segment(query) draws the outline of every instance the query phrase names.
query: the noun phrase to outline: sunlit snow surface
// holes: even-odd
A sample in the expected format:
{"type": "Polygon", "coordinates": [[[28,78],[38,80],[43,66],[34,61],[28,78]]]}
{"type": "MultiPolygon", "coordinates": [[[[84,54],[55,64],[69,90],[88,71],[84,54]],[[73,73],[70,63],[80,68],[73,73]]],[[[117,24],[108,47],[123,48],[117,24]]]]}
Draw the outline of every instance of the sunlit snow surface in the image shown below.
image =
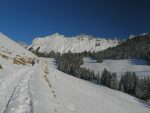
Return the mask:
{"type": "Polygon", "coordinates": [[[56,69],[55,60],[53,59],[40,58],[38,63],[33,66],[29,65],[17,65],[13,63],[11,58],[16,57],[14,56],[19,55],[23,57],[27,56],[28,57],[35,57],[33,54],[21,47],[11,40],[11,41],[7,38],[2,35],[3,39],[0,35],[0,54],[7,54],[10,58],[8,59],[0,57],[0,63],[3,67],[0,71],[0,113],[149,113],[150,109],[150,106],[141,102],[136,98],[123,93],[118,91],[112,90],[111,89],[82,80],[66,74],[56,69]],[[4,50],[15,53],[9,54],[10,53],[3,52],[4,48],[8,48],[4,50]]]}
{"type": "Polygon", "coordinates": [[[148,64],[147,66],[147,61],[146,61],[142,59],[135,59],[119,60],[105,60],[101,63],[97,63],[96,60],[92,59],[93,58],[85,57],[87,58],[83,58],[84,64],[80,67],[84,67],[88,69],[96,71],[94,72],[97,73],[99,72],[101,74],[104,69],[105,68],[110,71],[112,72],[116,72],[119,77],[122,73],[123,74],[128,71],[135,72],[136,72],[137,75],[141,77],[148,76],[150,76],[150,67],[148,64]]]}
{"type": "Polygon", "coordinates": [[[105,49],[109,47],[113,47],[117,45],[118,45],[119,41],[117,40],[107,40],[103,38],[94,38],[90,36],[85,35],[81,35],[73,37],[66,37],[57,33],[54,34],[49,36],[43,37],[39,37],[34,39],[32,44],[29,47],[28,45],[28,49],[31,48],[33,48],[34,51],[37,50],[40,52],[45,53],[49,53],[51,51],[59,52],[61,53],[65,53],[69,51],[74,52],[72,53],[77,53],[87,51],[92,51],[90,52],[96,51],[100,51],[105,49]]]}

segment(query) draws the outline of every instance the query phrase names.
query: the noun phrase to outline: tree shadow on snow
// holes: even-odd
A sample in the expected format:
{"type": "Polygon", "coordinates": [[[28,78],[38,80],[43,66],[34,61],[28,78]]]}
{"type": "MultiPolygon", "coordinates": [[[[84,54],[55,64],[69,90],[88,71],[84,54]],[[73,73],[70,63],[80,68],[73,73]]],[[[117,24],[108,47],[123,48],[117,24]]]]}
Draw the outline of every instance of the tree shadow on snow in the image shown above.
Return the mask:
{"type": "Polygon", "coordinates": [[[141,103],[143,103],[141,104],[145,107],[150,108],[150,101],[148,102],[145,101],[140,99],[134,98],[135,100],[141,103]]]}
{"type": "Polygon", "coordinates": [[[148,62],[146,60],[142,59],[131,59],[129,60],[130,64],[137,65],[148,65],[148,62]]]}

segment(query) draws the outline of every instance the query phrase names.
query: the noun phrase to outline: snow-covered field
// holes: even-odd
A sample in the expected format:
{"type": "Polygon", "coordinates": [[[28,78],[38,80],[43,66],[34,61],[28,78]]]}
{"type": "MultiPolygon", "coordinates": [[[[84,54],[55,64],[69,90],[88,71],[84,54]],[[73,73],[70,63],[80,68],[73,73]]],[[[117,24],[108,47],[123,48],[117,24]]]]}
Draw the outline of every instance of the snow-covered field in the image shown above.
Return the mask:
{"type": "Polygon", "coordinates": [[[134,59],[126,60],[105,60],[101,63],[96,63],[96,60],[92,59],[88,57],[84,58],[83,57],[84,64],[80,66],[83,67],[84,67],[88,69],[96,71],[94,72],[97,73],[102,73],[102,72],[104,69],[105,68],[112,72],[116,72],[118,76],[119,76],[124,73],[128,71],[134,72],[132,71],[136,72],[137,75],[141,77],[146,76],[150,76],[150,67],[145,60],[134,59]]]}
{"type": "Polygon", "coordinates": [[[21,65],[23,64],[14,64],[12,60],[18,55],[22,58],[26,58],[29,57],[34,59],[34,55],[3,35],[1,35],[0,38],[0,54],[4,55],[4,54],[8,56],[8,58],[0,56],[0,62],[2,69],[0,67],[0,113],[149,113],[150,109],[150,106],[141,102],[136,98],[118,91],[112,90],[103,86],[94,84],[74,77],[57,70],[54,59],[38,58],[40,63],[37,63],[33,66],[30,64],[21,65]],[[3,39],[3,44],[1,41],[3,39]],[[12,46],[13,48],[9,47],[12,46]]]}

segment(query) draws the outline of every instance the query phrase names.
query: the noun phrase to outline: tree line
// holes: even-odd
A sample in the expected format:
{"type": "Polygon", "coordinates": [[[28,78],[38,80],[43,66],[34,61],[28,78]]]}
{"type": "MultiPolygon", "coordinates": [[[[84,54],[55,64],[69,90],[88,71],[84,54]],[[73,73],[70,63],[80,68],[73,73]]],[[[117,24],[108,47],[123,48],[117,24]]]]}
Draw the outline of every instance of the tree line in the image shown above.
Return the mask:
{"type": "Polygon", "coordinates": [[[125,93],[127,93],[141,99],[145,100],[149,100],[150,98],[150,79],[149,75],[148,77],[141,78],[137,77],[135,72],[126,72],[126,73],[122,75],[120,80],[117,80],[117,78],[116,73],[112,73],[110,72],[106,69],[105,68],[101,75],[100,82],[102,84],[112,89],[121,91],[125,93]]]}
{"type": "Polygon", "coordinates": [[[140,36],[142,35],[132,38],[134,39],[128,39],[127,41],[123,42],[117,46],[115,47],[109,48],[103,51],[93,53],[91,56],[95,58],[98,62],[102,62],[104,58],[105,59],[117,59],[115,60],[122,59],[143,59],[147,60],[149,65],[150,65],[150,34],[146,34],[148,35],[140,36]]]}
{"type": "Polygon", "coordinates": [[[99,73],[95,74],[94,71],[90,71],[89,69],[82,68],[79,66],[83,64],[82,58],[83,59],[87,53],[81,54],[82,53],[76,54],[78,53],[73,53],[69,52],[69,53],[62,54],[61,56],[57,57],[57,65],[59,70],[66,73],[85,80],[91,81],[96,83],[101,84],[112,89],[121,91],[125,93],[127,93],[141,99],[147,100],[150,99],[150,79],[149,77],[145,78],[139,78],[137,77],[135,72],[126,72],[126,73],[122,75],[120,80],[117,79],[117,75],[116,73],[112,73],[110,72],[106,69],[105,68],[101,74],[99,73]]]}

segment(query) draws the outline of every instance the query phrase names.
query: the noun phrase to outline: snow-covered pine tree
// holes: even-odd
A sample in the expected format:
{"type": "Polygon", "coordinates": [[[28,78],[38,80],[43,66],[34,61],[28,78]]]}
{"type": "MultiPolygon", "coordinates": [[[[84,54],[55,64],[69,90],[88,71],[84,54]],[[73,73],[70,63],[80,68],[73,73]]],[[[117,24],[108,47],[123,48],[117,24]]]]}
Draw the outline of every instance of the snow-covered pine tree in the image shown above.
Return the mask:
{"type": "Polygon", "coordinates": [[[146,100],[147,98],[148,100],[148,90],[146,82],[146,79],[140,79],[137,83],[135,93],[138,98],[146,100]]]}
{"type": "Polygon", "coordinates": [[[112,77],[111,72],[108,72],[106,76],[106,86],[110,88],[111,82],[112,77]]]}
{"type": "Polygon", "coordinates": [[[110,88],[117,90],[118,88],[118,82],[117,78],[116,73],[112,73],[111,77],[112,75],[111,79],[110,88]]]}
{"type": "Polygon", "coordinates": [[[107,69],[105,68],[102,73],[101,75],[101,79],[100,80],[103,85],[106,85],[106,77],[109,73],[107,69]]]}
{"type": "Polygon", "coordinates": [[[148,96],[150,100],[150,77],[148,75],[147,79],[148,91],[148,96]]]}

